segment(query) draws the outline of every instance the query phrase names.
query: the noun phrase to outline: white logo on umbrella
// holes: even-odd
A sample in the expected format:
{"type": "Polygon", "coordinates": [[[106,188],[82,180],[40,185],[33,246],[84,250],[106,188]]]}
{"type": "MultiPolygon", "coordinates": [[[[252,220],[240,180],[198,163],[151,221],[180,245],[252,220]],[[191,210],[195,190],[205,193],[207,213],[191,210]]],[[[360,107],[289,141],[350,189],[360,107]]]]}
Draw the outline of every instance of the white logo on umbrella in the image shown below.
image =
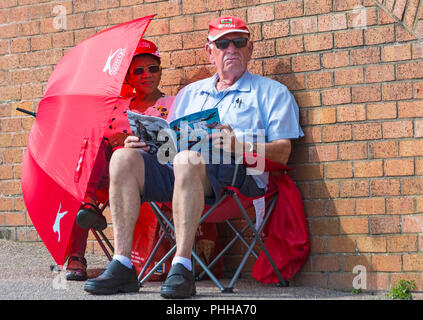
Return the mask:
{"type": "Polygon", "coordinates": [[[55,221],[53,227],[53,232],[58,233],[58,242],[60,242],[60,221],[68,212],[69,211],[61,212],[60,213],[61,207],[61,203],[60,203],[58,212],[57,213],[55,221]]]}
{"type": "Polygon", "coordinates": [[[110,74],[108,75],[113,75],[117,74],[121,64],[127,48],[125,47],[126,48],[121,48],[117,49],[114,53],[111,49],[109,55],[109,56],[103,69],[103,72],[107,72],[110,74]],[[116,59],[115,59],[112,64],[112,61],[115,57],[116,55],[116,59]]]}

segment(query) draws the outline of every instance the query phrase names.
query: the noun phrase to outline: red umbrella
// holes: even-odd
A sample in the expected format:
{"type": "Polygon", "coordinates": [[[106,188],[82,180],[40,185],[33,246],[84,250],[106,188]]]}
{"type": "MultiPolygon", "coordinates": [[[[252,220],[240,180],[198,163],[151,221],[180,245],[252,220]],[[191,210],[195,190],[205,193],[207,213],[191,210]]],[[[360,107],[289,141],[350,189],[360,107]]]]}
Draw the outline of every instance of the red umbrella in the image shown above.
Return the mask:
{"type": "Polygon", "coordinates": [[[84,197],[87,185],[102,138],[112,110],[121,92],[123,82],[138,43],[142,37],[153,16],[146,16],[105,30],[85,40],[67,53],[59,62],[50,76],[44,96],[39,105],[35,121],[29,136],[27,149],[23,160],[21,181],[24,201],[33,224],[45,245],[58,265],[64,265],[68,252],[67,246],[78,209],[84,197]]]}

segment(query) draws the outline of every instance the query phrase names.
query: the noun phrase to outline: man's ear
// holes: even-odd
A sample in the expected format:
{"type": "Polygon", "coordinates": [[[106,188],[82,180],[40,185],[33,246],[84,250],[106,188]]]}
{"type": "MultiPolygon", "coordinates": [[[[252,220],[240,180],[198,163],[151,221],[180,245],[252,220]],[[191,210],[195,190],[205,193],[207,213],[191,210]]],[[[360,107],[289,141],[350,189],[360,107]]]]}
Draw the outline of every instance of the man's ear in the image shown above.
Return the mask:
{"type": "Polygon", "coordinates": [[[252,53],[253,53],[254,46],[252,41],[250,41],[248,42],[248,46],[250,57],[250,58],[252,57],[252,53]]]}
{"type": "Polygon", "coordinates": [[[214,44],[213,44],[209,42],[207,42],[205,48],[206,49],[206,53],[210,62],[210,63],[214,64],[214,58],[212,54],[212,51],[214,44]]]}

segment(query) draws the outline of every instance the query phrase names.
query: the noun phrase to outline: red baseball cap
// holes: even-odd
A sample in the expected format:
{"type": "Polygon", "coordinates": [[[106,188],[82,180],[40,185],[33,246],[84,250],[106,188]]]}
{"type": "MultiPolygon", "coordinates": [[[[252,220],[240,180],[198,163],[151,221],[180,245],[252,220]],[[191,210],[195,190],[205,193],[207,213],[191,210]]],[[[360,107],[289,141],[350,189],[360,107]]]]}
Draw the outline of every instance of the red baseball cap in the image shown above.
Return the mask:
{"type": "Polygon", "coordinates": [[[150,54],[158,58],[160,62],[160,58],[157,46],[152,42],[148,40],[142,39],[139,42],[137,47],[134,53],[134,57],[135,56],[139,54],[150,54]]]}
{"type": "Polygon", "coordinates": [[[250,34],[249,30],[246,24],[242,19],[232,16],[223,16],[214,19],[209,23],[208,40],[211,42],[216,40],[226,34],[235,32],[239,32],[243,33],[250,34]]]}

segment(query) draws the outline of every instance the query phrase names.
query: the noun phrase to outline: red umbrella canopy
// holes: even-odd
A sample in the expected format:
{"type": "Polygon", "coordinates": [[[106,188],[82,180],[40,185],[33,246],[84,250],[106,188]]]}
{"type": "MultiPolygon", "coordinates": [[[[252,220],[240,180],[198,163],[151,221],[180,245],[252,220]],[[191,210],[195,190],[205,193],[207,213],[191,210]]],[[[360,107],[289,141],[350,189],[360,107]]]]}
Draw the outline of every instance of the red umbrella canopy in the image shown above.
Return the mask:
{"type": "Polygon", "coordinates": [[[85,40],[68,52],[59,62],[50,76],[44,96],[39,105],[36,118],[28,139],[28,144],[22,167],[22,188],[24,200],[30,217],[34,226],[58,265],[63,265],[67,254],[67,246],[77,211],[84,196],[97,153],[112,110],[121,92],[123,82],[136,48],[153,16],[148,16],[109,28],[85,40]]]}

